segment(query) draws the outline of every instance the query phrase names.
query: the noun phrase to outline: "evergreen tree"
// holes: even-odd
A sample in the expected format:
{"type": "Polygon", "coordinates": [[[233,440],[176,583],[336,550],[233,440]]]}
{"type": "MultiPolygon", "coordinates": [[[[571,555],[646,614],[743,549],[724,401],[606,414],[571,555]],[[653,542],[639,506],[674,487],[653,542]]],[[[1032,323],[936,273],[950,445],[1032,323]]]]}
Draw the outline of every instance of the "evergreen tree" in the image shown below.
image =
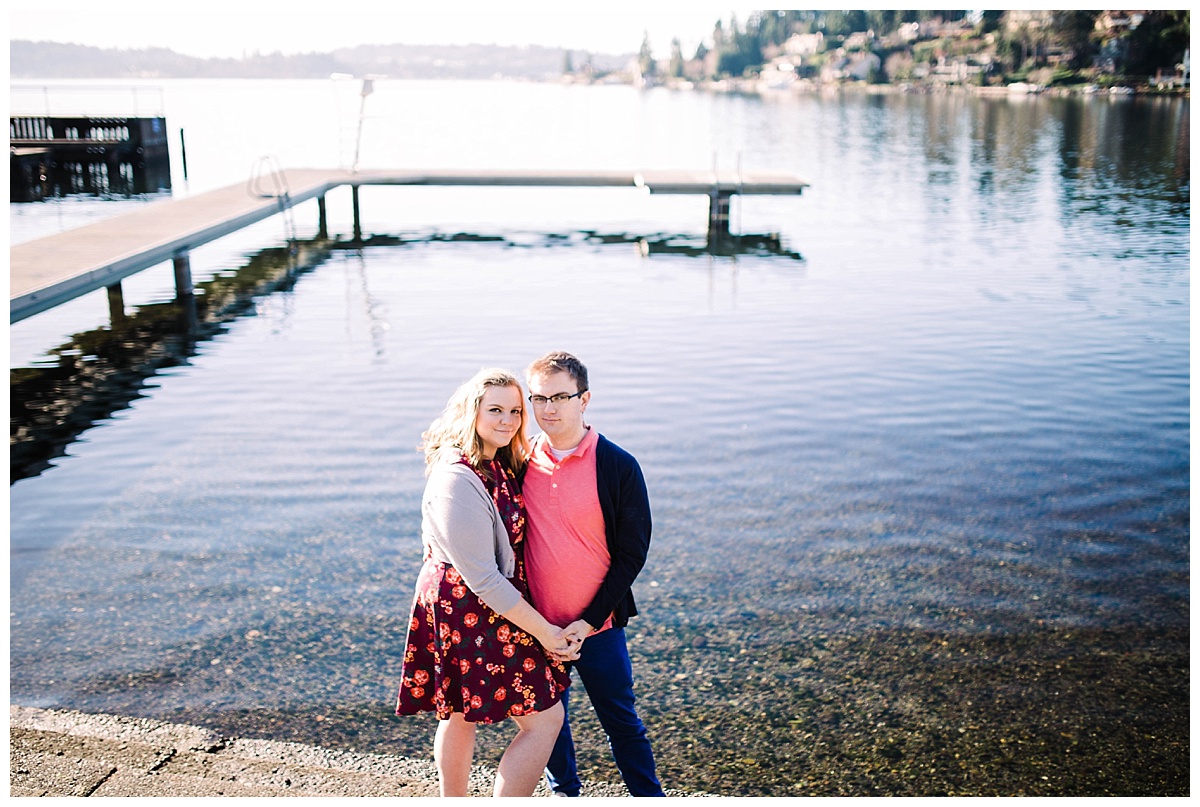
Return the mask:
{"type": "Polygon", "coordinates": [[[1190,11],[1169,10],[1165,11],[1148,11],[1140,24],[1130,32],[1128,39],[1128,57],[1125,68],[1125,74],[1135,76],[1151,76],[1161,69],[1171,71],[1183,58],[1184,53],[1190,46],[1190,11]]]}
{"type": "Polygon", "coordinates": [[[874,31],[876,37],[886,36],[896,31],[900,26],[902,12],[897,11],[871,10],[865,12],[868,29],[874,31]]]}
{"type": "Polygon", "coordinates": [[[1096,19],[1099,15],[1099,11],[1054,11],[1052,18],[1052,29],[1059,44],[1063,47],[1072,51],[1071,68],[1078,70],[1091,64],[1095,49],[1093,42],[1093,36],[1096,19]]]}
{"type": "Polygon", "coordinates": [[[762,14],[757,34],[762,45],[782,45],[792,33],[787,17],[788,12],[782,11],[769,11],[762,14]]]}
{"type": "Polygon", "coordinates": [[[837,37],[841,37],[848,36],[853,31],[849,17],[850,12],[838,10],[824,12],[825,18],[822,27],[826,36],[837,37]]]}
{"type": "Polygon", "coordinates": [[[996,31],[1000,28],[1002,19],[1004,12],[996,10],[982,11],[979,27],[979,33],[984,34],[990,33],[996,31]]]}
{"type": "Polygon", "coordinates": [[[639,53],[638,63],[640,72],[644,76],[655,76],[656,64],[652,56],[653,52],[651,44],[649,39],[648,32],[644,32],[644,38],[639,53]]]}
{"type": "Polygon", "coordinates": [[[684,74],[684,60],[680,41],[677,37],[672,40],[671,47],[671,52],[669,68],[669,75],[678,78],[682,78],[684,74]]]}
{"type": "Polygon", "coordinates": [[[745,31],[741,30],[735,15],[731,15],[728,36],[723,47],[718,49],[717,74],[741,77],[755,68],[760,68],[764,60],[761,46],[758,36],[758,16],[752,15],[745,31]]]}

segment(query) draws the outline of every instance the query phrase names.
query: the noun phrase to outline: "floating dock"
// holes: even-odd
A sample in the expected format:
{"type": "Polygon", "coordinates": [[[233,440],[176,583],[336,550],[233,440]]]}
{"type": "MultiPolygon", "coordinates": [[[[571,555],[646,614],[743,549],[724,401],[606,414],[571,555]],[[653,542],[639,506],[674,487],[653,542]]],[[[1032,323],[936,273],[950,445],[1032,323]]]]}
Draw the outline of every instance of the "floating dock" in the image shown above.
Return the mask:
{"type": "Polygon", "coordinates": [[[193,249],[314,198],[319,202],[319,233],[327,232],[325,194],[338,187],[349,186],[353,192],[354,239],[361,239],[358,189],[365,185],[427,186],[616,187],[642,188],[653,194],[697,194],[709,197],[708,240],[729,238],[729,205],[733,194],[800,195],[808,184],[789,174],[721,174],[699,171],[501,171],[449,170],[427,171],[385,170],[287,169],[194,196],[149,203],[142,209],[10,248],[10,324],[103,287],[120,296],[120,279],[169,260],[174,262],[177,294],[192,294],[188,255],[193,249]]]}

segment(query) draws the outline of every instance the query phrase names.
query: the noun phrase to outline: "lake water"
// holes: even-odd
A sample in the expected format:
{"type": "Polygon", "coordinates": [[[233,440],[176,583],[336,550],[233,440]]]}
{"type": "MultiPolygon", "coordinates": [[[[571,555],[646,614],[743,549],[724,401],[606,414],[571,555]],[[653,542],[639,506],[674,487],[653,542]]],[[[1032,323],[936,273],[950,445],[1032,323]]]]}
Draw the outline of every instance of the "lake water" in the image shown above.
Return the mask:
{"type": "MultiPolygon", "coordinates": [[[[591,423],[641,459],[656,519],[650,558],[634,589],[642,611],[629,630],[644,701],[653,703],[659,683],[751,661],[729,654],[743,636],[762,642],[896,630],[1015,635],[1065,629],[1186,629],[1190,612],[1189,525],[1190,123],[1188,99],[821,95],[767,98],[517,83],[381,81],[366,103],[359,162],[366,167],[709,169],[792,172],[812,184],[803,196],[734,198],[733,231],[778,234],[784,248],[727,255],[640,248],[638,242],[703,244],[707,200],[618,190],[363,188],[363,229],[403,243],[337,251],[149,377],[38,474],[10,486],[11,701],[21,704],[172,717],[241,714],[267,736],[284,715],[390,714],[411,590],[419,564],[420,435],[457,384],[485,364],[520,369],[549,348],[575,351],[592,372],[591,423]],[[699,648],[693,668],[650,651],[667,636],[699,648]],[[458,232],[495,240],[450,240],[458,232]]],[[[360,98],[352,82],[164,81],[161,85],[169,130],[184,130],[189,179],[175,169],[176,196],[245,181],[257,166],[319,167],[351,164],[360,98]]],[[[46,352],[107,322],[107,300],[97,293],[11,327],[11,368],[59,366],[46,352]]],[[[234,273],[252,253],[316,232],[315,203],[195,251],[191,261],[197,282],[234,273]]],[[[13,241],[25,241],[148,202],[75,199],[9,207],[13,241]]],[[[166,264],[125,281],[127,310],[171,299],[172,269],[166,264]]],[[[349,191],[329,194],[330,229],[345,237],[351,228],[349,191]]]]}

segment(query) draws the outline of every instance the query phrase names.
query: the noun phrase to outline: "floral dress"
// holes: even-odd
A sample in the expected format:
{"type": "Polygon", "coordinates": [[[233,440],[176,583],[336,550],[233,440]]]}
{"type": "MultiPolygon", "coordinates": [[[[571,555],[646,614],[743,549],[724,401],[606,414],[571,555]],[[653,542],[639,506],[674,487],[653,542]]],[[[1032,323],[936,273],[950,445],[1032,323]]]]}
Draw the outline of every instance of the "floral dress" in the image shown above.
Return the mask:
{"type": "MultiPolygon", "coordinates": [[[[418,581],[407,635],[402,678],[396,710],[399,716],[434,710],[439,719],[448,719],[452,712],[461,712],[469,723],[494,723],[506,718],[544,711],[560,699],[570,680],[564,665],[550,658],[534,638],[494,611],[468,588],[452,564],[436,561],[427,553],[418,581]]],[[[493,459],[485,472],[474,469],[465,458],[460,461],[476,471],[494,501],[505,524],[516,556],[516,574],[511,582],[527,601],[529,597],[524,562],[524,527],[527,513],[512,472],[493,459]]]]}

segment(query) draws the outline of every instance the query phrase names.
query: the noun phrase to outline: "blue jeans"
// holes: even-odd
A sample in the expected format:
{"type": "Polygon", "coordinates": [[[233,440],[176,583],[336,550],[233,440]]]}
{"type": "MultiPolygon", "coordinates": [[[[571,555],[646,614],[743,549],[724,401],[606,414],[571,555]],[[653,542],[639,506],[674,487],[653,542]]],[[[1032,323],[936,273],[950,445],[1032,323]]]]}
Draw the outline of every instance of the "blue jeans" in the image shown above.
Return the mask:
{"type": "MultiPolygon", "coordinates": [[[[577,671],[607,738],[615,761],[631,796],[665,796],[656,775],[653,755],[644,725],[636,713],[632,671],[624,629],[613,628],[589,637],[584,641],[579,659],[569,664],[569,668],[577,671]]],[[[569,723],[569,687],[561,700],[568,712],[564,718],[563,726],[546,768],[547,781],[554,792],[577,797],[582,787],[577,774],[574,746],[569,723]]]]}

